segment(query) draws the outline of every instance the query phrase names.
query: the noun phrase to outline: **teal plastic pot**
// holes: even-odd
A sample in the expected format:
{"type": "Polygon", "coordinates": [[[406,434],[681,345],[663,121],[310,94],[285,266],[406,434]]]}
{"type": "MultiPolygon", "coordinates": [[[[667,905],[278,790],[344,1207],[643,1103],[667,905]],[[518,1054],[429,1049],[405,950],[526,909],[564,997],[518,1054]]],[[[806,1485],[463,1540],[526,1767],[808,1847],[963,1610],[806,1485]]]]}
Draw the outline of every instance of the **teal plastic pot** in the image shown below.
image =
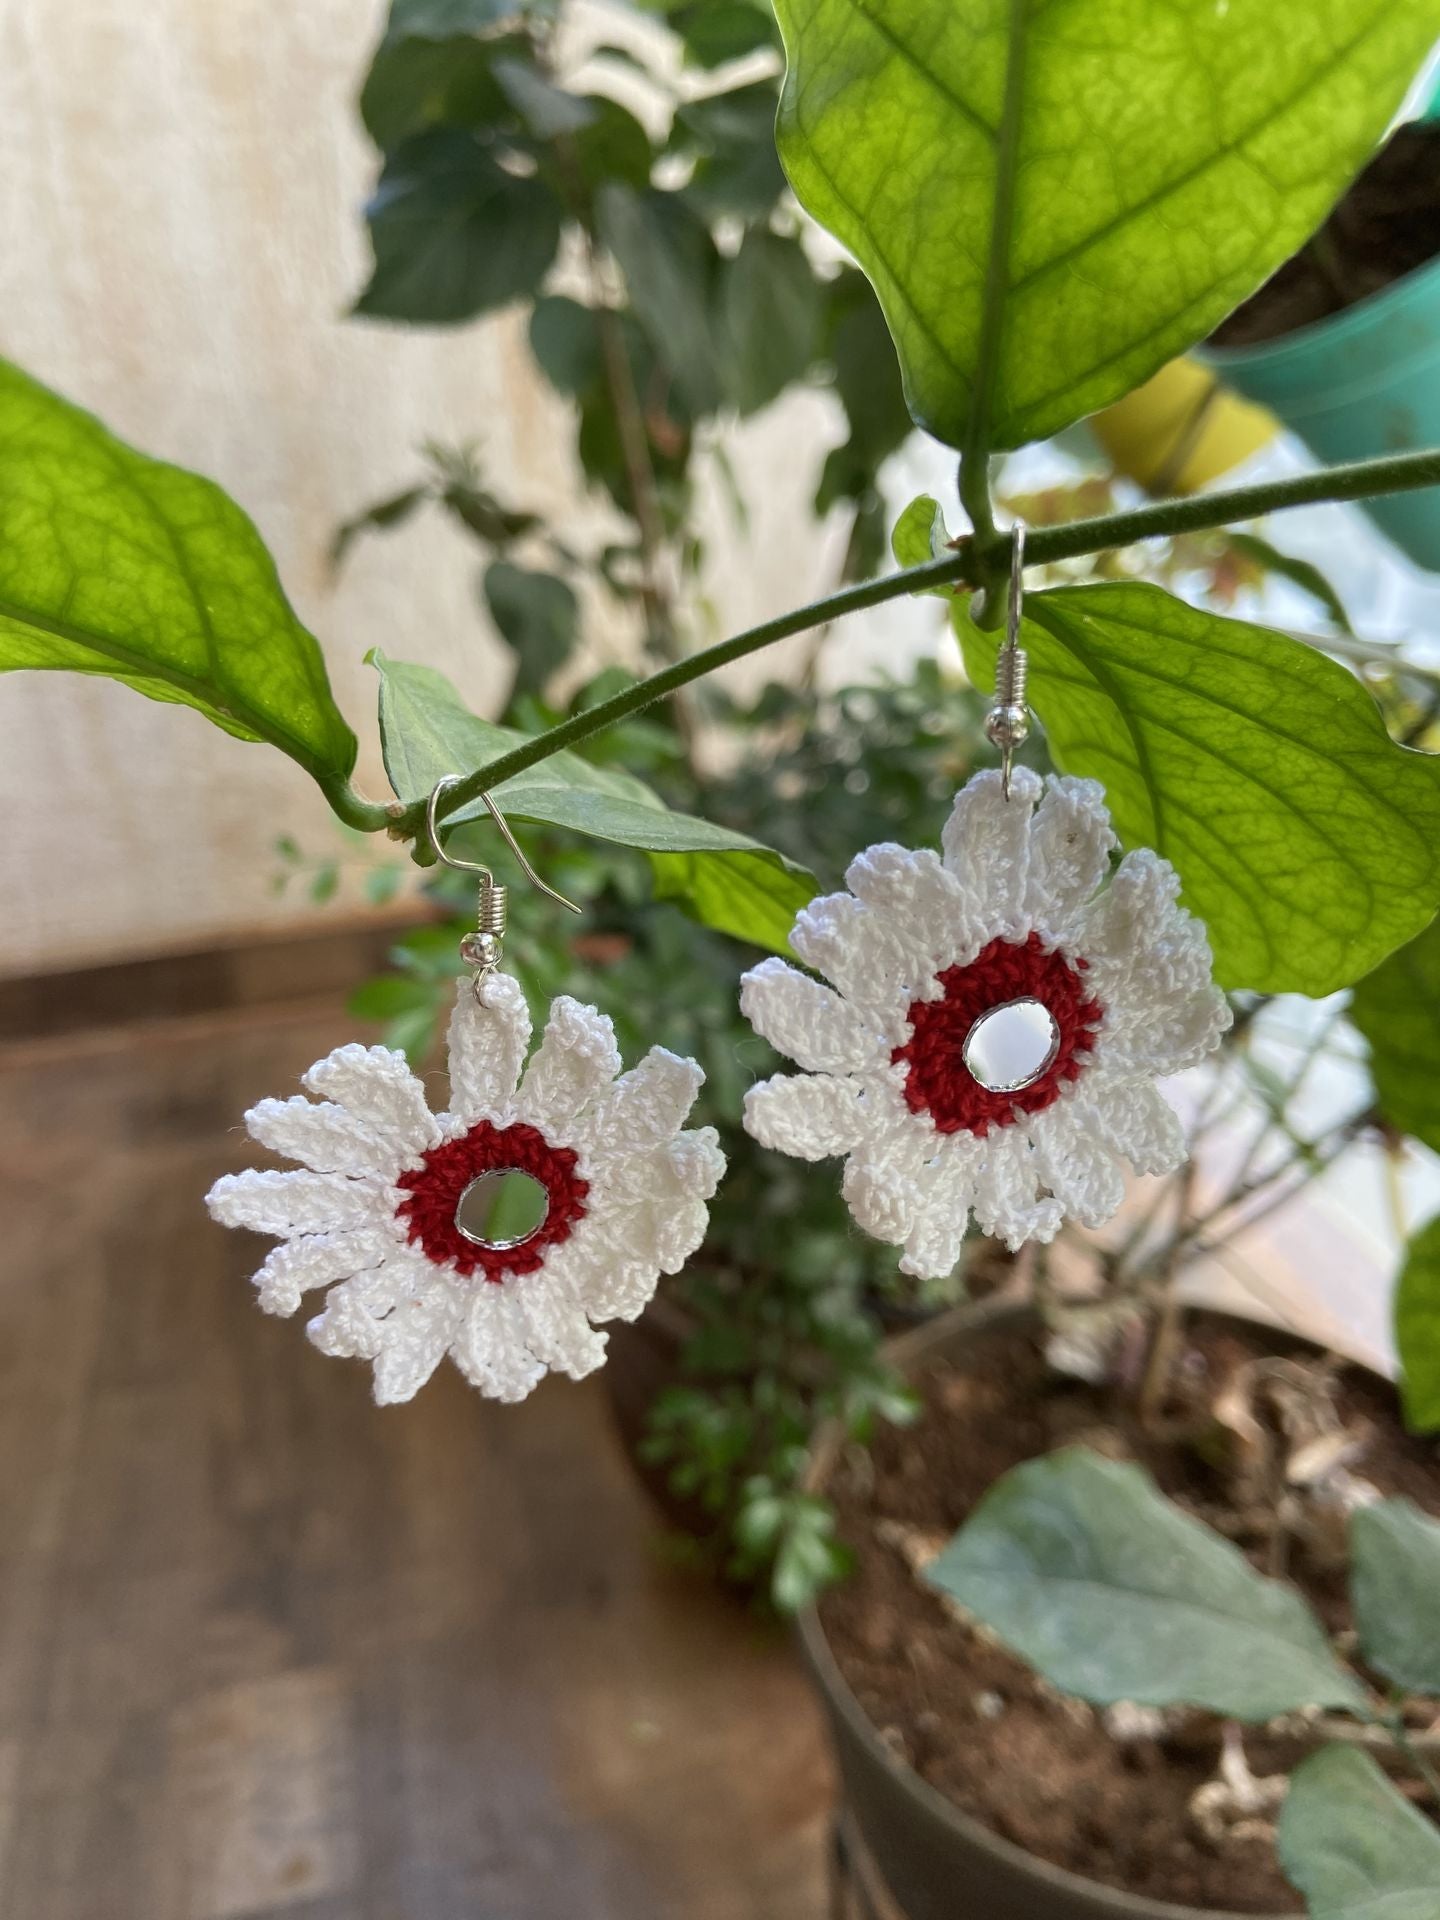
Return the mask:
{"type": "MultiPolygon", "coordinates": [[[[1245,348],[1206,348],[1203,356],[1229,386],[1273,412],[1326,465],[1440,446],[1440,262],[1438,258],[1363,302],[1284,337],[1245,348]]],[[[1362,503],[1372,518],[1409,557],[1423,567],[1440,573],[1440,489],[1430,488],[1362,503]]]]}

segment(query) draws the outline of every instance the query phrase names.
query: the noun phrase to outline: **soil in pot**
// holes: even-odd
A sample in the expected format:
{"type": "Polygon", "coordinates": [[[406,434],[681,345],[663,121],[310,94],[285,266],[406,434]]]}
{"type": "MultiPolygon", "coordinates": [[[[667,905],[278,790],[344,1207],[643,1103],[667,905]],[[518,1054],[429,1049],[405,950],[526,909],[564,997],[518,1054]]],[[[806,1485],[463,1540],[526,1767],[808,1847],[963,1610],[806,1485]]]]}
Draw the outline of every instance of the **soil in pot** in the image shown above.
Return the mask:
{"type": "MultiPolygon", "coordinates": [[[[1088,1440],[1145,1464],[1169,1494],[1206,1523],[1243,1535],[1230,1506],[1234,1479],[1192,1442],[1158,1438],[1100,1390],[1057,1378],[1045,1364],[1034,1331],[987,1335],[979,1363],[937,1363],[918,1380],[924,1411],[914,1427],[879,1431],[867,1455],[843,1459],[828,1487],[857,1560],[855,1576],[822,1599],[820,1613],[827,1639],[848,1684],[888,1744],[963,1811],[1041,1859],[1134,1895],[1238,1913],[1295,1913],[1297,1895],[1279,1871],[1268,1835],[1209,1843],[1188,1818],[1189,1797],[1215,1773],[1213,1732],[1115,1742],[1090,1711],[1047,1690],[1025,1665],[958,1622],[913,1570],[959,1526],[995,1479],[1013,1465],[1059,1446],[1088,1440]]],[[[1440,1514],[1440,1479],[1432,1449],[1402,1433],[1392,1389],[1358,1370],[1342,1379],[1337,1401],[1344,1421],[1364,1424],[1368,1444],[1354,1469],[1387,1495],[1402,1494],[1440,1514]]],[[[1253,1356],[1307,1350],[1232,1322],[1206,1318],[1192,1324],[1178,1378],[1177,1430],[1189,1405],[1199,1414],[1238,1364],[1253,1356]]],[[[1325,1570],[1293,1554],[1287,1570],[1334,1632],[1348,1620],[1343,1569],[1325,1570]]],[[[1250,1729],[1245,1750],[1256,1775],[1287,1771],[1304,1749],[1250,1729]]]]}
{"type": "Polygon", "coordinates": [[[1214,332],[1214,344],[1228,349],[1249,346],[1286,335],[1364,300],[1440,255],[1440,122],[1416,122],[1401,127],[1353,184],[1313,240],[1287,262],[1214,332]]]}

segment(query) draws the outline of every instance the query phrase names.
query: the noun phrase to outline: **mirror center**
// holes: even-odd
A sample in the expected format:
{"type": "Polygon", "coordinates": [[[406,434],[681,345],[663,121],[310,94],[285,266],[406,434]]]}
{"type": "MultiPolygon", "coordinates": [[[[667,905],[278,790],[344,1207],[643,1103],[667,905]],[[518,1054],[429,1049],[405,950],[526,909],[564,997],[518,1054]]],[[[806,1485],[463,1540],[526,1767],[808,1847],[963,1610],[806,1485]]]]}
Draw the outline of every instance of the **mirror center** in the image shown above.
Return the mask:
{"type": "Polygon", "coordinates": [[[968,1071],[983,1088],[996,1093],[1017,1092],[1031,1085],[1042,1076],[1056,1058],[1062,1036],[1050,1009],[1033,997],[1023,997],[989,1009],[973,1023],[963,1045],[963,1060],[968,1071]]]}
{"type": "Polygon", "coordinates": [[[468,1183],[455,1206],[455,1226],[463,1237],[474,1244],[494,1251],[517,1247],[542,1228],[549,1211],[549,1195],[545,1186],[531,1175],[518,1169],[495,1168],[482,1173],[468,1183]]]}

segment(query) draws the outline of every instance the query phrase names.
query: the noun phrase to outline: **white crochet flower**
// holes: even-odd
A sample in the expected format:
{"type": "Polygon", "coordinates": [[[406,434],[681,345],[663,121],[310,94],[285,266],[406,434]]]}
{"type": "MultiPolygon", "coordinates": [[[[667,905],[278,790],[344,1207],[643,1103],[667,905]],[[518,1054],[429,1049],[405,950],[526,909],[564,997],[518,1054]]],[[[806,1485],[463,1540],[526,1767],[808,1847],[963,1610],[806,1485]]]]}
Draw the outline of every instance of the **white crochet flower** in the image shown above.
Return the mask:
{"type": "Polygon", "coordinates": [[[635,1318],[653,1296],[660,1272],[677,1272],[705,1235],[710,1198],[725,1167],[713,1128],[680,1131],[705,1076],[697,1064],[656,1046],[635,1069],[616,1079],[621,1064],[610,1019],[566,996],[554,1001],[540,1045],[520,1078],[532,1031],[519,983],[497,972],[476,991],[462,979],[449,1029],[450,1111],[435,1117],[402,1054],[380,1047],[343,1046],[308,1070],[302,1082],[320,1101],[264,1099],[245,1118],[258,1143],[303,1164],[307,1171],[249,1171],[220,1178],[206,1199],[217,1221],[283,1237],[254,1277],[262,1307],[283,1316],[296,1312],[304,1289],[330,1287],[324,1309],[309,1325],[309,1336],[324,1352],[373,1361],[375,1399],[382,1404],[410,1400],[448,1351],[471,1384],[500,1401],[521,1401],[550,1368],[580,1379],[602,1363],[607,1340],[590,1322],[635,1318]],[[548,1210],[537,1229],[513,1246],[478,1244],[458,1228],[455,1209],[472,1179],[498,1169],[520,1169],[545,1187],[548,1210]]]}
{"type": "Polygon", "coordinates": [[[1148,849],[1128,853],[1105,884],[1114,837],[1099,784],[1069,777],[1050,780],[1016,768],[1008,803],[996,772],[980,773],[959,793],[943,835],[943,856],[884,843],[859,854],[845,875],[850,891],[812,901],[795,922],[792,947],[831,987],[771,958],[743,977],[741,1006],[757,1031],[804,1070],[754,1086],[746,1097],[745,1127],[761,1143],[805,1159],[846,1155],[843,1192],[860,1227],[904,1250],[901,1268],[918,1277],[942,1276],[953,1270],[971,1212],[980,1227],[1015,1248],[1028,1239],[1051,1240],[1067,1213],[1088,1226],[1104,1223],[1124,1198],[1118,1155],[1143,1174],[1171,1171],[1186,1157],[1181,1125],[1153,1081],[1197,1062],[1216,1045],[1232,1016],[1212,977],[1204,926],[1177,905],[1178,880],[1170,864],[1148,849]],[[1055,1023],[1056,1051],[1041,1077],[1016,1092],[992,1091],[969,1072],[963,1050],[979,1017],[1024,998],[1041,1001],[1055,1023]]]}

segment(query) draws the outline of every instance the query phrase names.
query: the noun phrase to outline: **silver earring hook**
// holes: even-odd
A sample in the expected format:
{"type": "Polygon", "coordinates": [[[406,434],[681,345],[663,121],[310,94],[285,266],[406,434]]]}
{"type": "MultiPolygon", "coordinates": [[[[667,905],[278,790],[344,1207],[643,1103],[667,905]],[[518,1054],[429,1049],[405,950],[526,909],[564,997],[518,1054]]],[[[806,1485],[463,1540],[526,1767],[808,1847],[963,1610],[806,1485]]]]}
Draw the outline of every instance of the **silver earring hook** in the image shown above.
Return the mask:
{"type": "MultiPolygon", "coordinates": [[[[483,981],[499,967],[508,919],[508,888],[496,882],[492,870],[483,863],[454,858],[441,845],[437,808],[441,795],[460,782],[461,775],[445,775],[437,782],[428,799],[426,817],[428,835],[437,860],[454,870],[475,874],[479,878],[476,931],[462,939],[460,950],[462,958],[475,969],[473,984],[478,998],[483,981]]],[[[519,847],[501,811],[489,792],[480,795],[526,877],[538,890],[571,912],[582,913],[582,909],[539,878],[519,847]]]]}
{"type": "Polygon", "coordinates": [[[997,654],[995,696],[985,722],[986,738],[1002,752],[1002,791],[1007,802],[1010,796],[1012,754],[1028,737],[1030,722],[1025,696],[1028,662],[1027,654],[1019,644],[1022,617],[1025,523],[1017,519],[1012,530],[1011,563],[1007,601],[1005,642],[997,654]]]}
{"type": "MultiPolygon", "coordinates": [[[[483,884],[495,888],[492,870],[482,863],[457,859],[446,853],[441,844],[437,819],[437,806],[441,795],[460,782],[461,775],[445,775],[436,783],[427,803],[427,830],[431,845],[439,861],[457,871],[472,872],[480,876],[483,884]]],[[[520,848],[501,810],[491,794],[487,792],[480,795],[526,878],[536,889],[572,913],[581,914],[583,909],[540,878],[520,848]]]]}

